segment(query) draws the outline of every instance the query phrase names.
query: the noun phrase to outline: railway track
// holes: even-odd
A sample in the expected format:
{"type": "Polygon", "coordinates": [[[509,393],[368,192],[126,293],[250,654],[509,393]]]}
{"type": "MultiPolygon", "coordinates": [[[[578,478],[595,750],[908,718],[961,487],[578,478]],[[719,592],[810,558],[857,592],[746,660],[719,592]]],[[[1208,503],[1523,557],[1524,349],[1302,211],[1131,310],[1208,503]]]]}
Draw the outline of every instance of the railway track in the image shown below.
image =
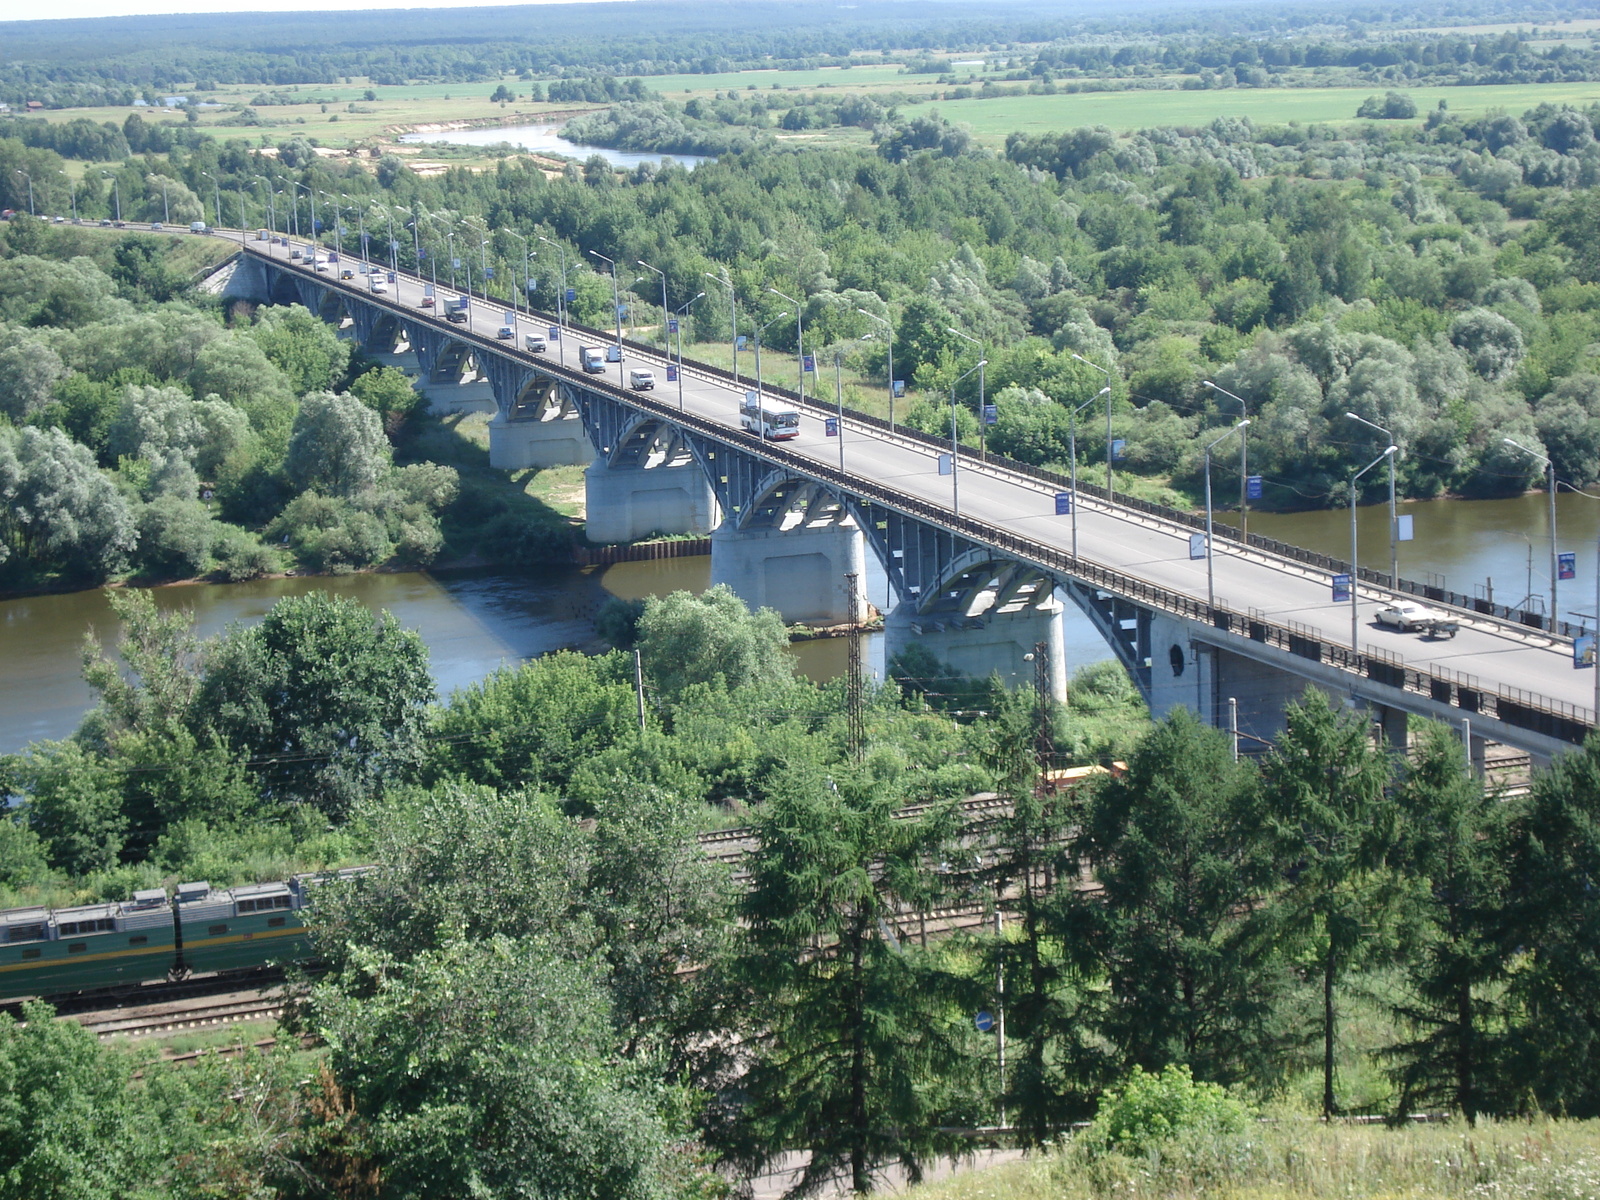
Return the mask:
{"type": "Polygon", "coordinates": [[[247,1021],[277,1020],[289,999],[281,995],[263,995],[236,993],[198,1003],[149,1006],[143,1009],[117,1010],[81,1014],[76,1018],[82,1026],[103,1040],[114,1037],[137,1038],[167,1035],[188,1031],[212,1029],[247,1021]]]}

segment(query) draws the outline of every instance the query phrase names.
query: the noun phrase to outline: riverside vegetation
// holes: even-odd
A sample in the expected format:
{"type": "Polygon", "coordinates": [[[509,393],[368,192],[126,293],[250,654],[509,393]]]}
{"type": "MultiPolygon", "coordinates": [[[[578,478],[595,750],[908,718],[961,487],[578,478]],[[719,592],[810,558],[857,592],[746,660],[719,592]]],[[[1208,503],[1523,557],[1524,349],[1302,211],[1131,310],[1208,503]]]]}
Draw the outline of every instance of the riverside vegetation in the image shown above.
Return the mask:
{"type": "Polygon", "coordinates": [[[457,1194],[706,1197],[792,1148],[812,1151],[806,1187],[838,1178],[864,1192],[895,1162],[917,1171],[1003,1107],[1022,1144],[1052,1147],[1074,1120],[1100,1115],[1065,1148],[995,1185],[1113,1195],[1320,1194],[1357,1185],[1356,1196],[1426,1177],[1437,1195],[1558,1195],[1592,1177],[1592,1129],[1537,1115],[1600,1116],[1600,960],[1592,937],[1600,740],[1536,774],[1526,796],[1501,797],[1469,774],[1450,730],[1424,725],[1405,759],[1374,745],[1362,719],[1309,691],[1260,760],[1234,762],[1224,736],[1181,712],[1151,727],[1115,668],[1078,676],[1065,708],[896,663],[892,682],[865,688],[861,744],[850,743],[846,686],[794,677],[780,620],[716,589],[613,608],[609,636],[640,651],[647,695],[639,728],[630,654],[558,654],[500,672],[437,706],[419,639],[354,604],[316,594],[280,602],[262,623],[203,643],[137,591],[117,596],[125,634],[115,654],[89,647],[85,675],[101,699],[75,737],[0,759],[0,781],[15,803],[0,828],[0,877],[11,903],[110,897],[196,874],[220,883],[360,860],[376,871],[321,893],[313,927],[327,967],[289,1021],[319,1047],[175,1070],[135,1060],[32,1008],[25,1028],[0,1019],[0,1061],[27,1102],[5,1114],[4,1196],[418,1197],[457,1194]],[[1256,1125],[1268,1114],[1435,1111],[1534,1123],[1470,1133],[1384,1135],[1256,1125]],[[1037,793],[1037,745],[1046,727],[1063,762],[1126,760],[1127,770],[1057,797],[1037,793]],[[1005,929],[922,938],[919,912],[1007,896],[1005,929]],[[734,819],[753,830],[741,881],[704,856],[694,832],[734,819]],[[1010,1058],[1003,1092],[971,1013],[994,1004],[1003,971],[1010,1058]],[[955,800],[986,788],[1011,798],[1009,814],[965,830],[955,800]]]}

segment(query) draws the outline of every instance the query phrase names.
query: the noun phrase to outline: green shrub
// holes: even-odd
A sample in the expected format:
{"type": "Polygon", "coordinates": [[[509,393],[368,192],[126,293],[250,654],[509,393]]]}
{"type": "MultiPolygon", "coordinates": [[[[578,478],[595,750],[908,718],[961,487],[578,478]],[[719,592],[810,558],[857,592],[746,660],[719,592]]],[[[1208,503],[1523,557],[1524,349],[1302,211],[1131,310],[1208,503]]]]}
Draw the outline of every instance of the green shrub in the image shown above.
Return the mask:
{"type": "Polygon", "coordinates": [[[1196,1134],[1237,1137],[1249,1127],[1252,1115],[1247,1107],[1218,1084],[1194,1081],[1188,1066],[1169,1065],[1159,1074],[1150,1074],[1136,1067],[1121,1091],[1108,1091],[1101,1099],[1094,1121],[1078,1141],[1090,1155],[1115,1151],[1130,1156],[1142,1156],[1163,1144],[1196,1134]]]}

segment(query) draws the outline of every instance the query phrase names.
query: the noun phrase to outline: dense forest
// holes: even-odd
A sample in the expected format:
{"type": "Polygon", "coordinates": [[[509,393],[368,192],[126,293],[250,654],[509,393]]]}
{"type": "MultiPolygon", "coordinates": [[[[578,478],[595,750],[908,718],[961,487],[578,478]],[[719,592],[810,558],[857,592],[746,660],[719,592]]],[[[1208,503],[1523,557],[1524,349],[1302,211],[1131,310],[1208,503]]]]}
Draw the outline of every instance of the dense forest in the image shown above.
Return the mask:
{"type": "Polygon", "coordinates": [[[810,1148],[809,1185],[841,1177],[864,1192],[896,1161],[918,1169],[1002,1108],[1024,1145],[1052,1144],[1067,1122],[1102,1111],[1073,1149],[1098,1164],[1101,1196],[1125,1173],[1156,1169],[1116,1106],[1137,1102],[1167,1116],[1145,1136],[1170,1136],[1198,1109],[1206,1141],[1165,1168],[1228,1180],[1253,1162],[1252,1110],[1274,1096],[1308,1112],[1596,1115],[1600,1005],[1592,888],[1600,742],[1573,753],[1510,796],[1471,775],[1451,729],[1419,726],[1408,757],[1376,744],[1362,715],[1308,691],[1275,745],[1244,761],[1184,711],[1151,728],[1116,668],[1078,675],[1065,708],[968,679],[868,686],[856,742],[843,681],[817,686],[794,677],[781,622],[716,588],[614,609],[605,626],[644,663],[645,718],[637,718],[632,654],[558,654],[500,672],[438,705],[419,638],[352,602],[314,595],[281,601],[261,623],[200,642],[182,612],[164,616],[138,591],[117,597],[123,640],[85,654],[98,702],[75,737],[0,759],[0,782],[18,802],[0,825],[0,880],[12,902],[113,897],[180,876],[222,883],[310,866],[372,861],[376,870],[319,891],[313,931],[328,966],[289,1021],[323,1047],[173,1067],[137,1059],[34,1007],[24,1028],[0,1017],[0,1059],[9,1085],[34,1097],[7,1115],[9,1194],[51,1200],[81,1195],[315,1197],[545,1194],[685,1198],[723,1194],[714,1166],[742,1175],[795,1148],[810,1148]],[[1127,764],[1058,796],[1037,790],[1042,732],[1063,761],[1127,764]],[[733,874],[694,841],[699,828],[748,824],[750,849],[733,874]],[[1004,1006],[1009,1052],[1004,1088],[972,1012],[1004,1006]],[[987,788],[1010,800],[1004,813],[970,824],[955,801],[987,788]],[[947,932],[950,906],[983,918],[947,932]]]}

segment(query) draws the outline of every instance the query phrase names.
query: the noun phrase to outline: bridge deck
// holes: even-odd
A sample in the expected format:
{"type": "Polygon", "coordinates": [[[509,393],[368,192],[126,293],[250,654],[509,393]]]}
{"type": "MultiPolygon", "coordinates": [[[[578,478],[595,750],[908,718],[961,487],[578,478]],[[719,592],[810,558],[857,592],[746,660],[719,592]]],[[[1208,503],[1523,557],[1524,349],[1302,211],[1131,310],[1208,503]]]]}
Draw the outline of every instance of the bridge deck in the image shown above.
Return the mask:
{"type": "MultiPolygon", "coordinates": [[[[825,402],[805,409],[798,439],[764,448],[739,430],[737,408],[743,389],[689,359],[683,374],[683,412],[696,426],[707,422],[731,440],[777,461],[811,466],[819,478],[836,480],[841,472],[869,497],[902,496],[927,512],[947,514],[957,526],[974,520],[995,533],[999,545],[1015,547],[1014,538],[1056,551],[1043,565],[1056,570],[1071,552],[1071,518],[1054,515],[1054,487],[1005,468],[982,464],[963,452],[955,477],[938,475],[938,449],[917,438],[896,436],[846,420],[842,438],[825,437],[823,421],[834,412],[825,402]]],[[[1594,725],[1594,676],[1573,668],[1571,643],[1499,620],[1462,613],[1459,636],[1438,642],[1376,626],[1372,616],[1390,595],[1363,585],[1358,594],[1360,652],[1532,704],[1594,725]]],[[[1337,647],[1350,646],[1350,605],[1332,601],[1329,572],[1218,538],[1214,555],[1215,605],[1337,647]]],[[[536,355],[520,349],[523,332],[543,331],[550,318],[518,318],[516,343],[494,341],[506,306],[473,300],[470,326],[448,325],[443,317],[444,288],[436,311],[419,308],[424,281],[402,273],[388,296],[373,296],[329,273],[312,276],[327,287],[344,289],[363,301],[399,309],[409,321],[425,321],[585,386],[616,388],[648,409],[678,405],[678,384],[665,382],[666,357],[628,349],[626,362],[601,375],[584,375],[578,370],[577,347],[583,340],[569,332],[570,344],[536,355]],[[657,369],[657,391],[638,398],[625,390],[625,371],[640,364],[657,369]]],[[[1207,600],[1206,562],[1189,558],[1190,528],[1145,512],[1079,496],[1078,559],[1204,606],[1207,600]]],[[[288,260],[288,248],[241,239],[246,250],[311,276],[311,270],[288,260]]],[[[1086,571],[1086,582],[1103,582],[1086,571]]]]}

